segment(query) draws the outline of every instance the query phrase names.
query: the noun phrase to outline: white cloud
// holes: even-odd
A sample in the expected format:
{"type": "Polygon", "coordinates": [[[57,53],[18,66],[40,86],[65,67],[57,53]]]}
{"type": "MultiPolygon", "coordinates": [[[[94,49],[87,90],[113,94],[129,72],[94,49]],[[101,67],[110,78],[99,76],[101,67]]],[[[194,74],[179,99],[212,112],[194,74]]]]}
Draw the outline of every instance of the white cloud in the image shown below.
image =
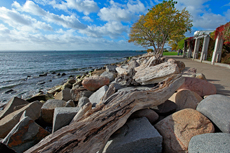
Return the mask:
{"type": "Polygon", "coordinates": [[[195,19],[193,23],[194,27],[198,27],[203,28],[206,30],[214,30],[221,25],[225,24],[227,21],[225,17],[218,14],[208,13],[203,14],[205,15],[199,16],[199,17],[195,19]]]}
{"type": "Polygon", "coordinates": [[[47,12],[41,8],[33,2],[29,0],[22,6],[16,2],[14,2],[12,6],[16,8],[18,10],[23,12],[27,12],[32,14],[35,15],[43,17],[46,21],[54,23],[62,26],[66,28],[81,29],[85,29],[87,26],[83,24],[73,15],[67,16],[61,15],[61,16],[51,13],[47,12]]]}
{"type": "Polygon", "coordinates": [[[221,25],[226,23],[227,21],[227,17],[226,19],[227,13],[226,16],[225,16],[218,14],[211,13],[212,10],[209,7],[209,5],[204,4],[210,0],[195,0],[191,1],[185,0],[177,0],[178,4],[175,6],[180,10],[181,10],[186,7],[186,8],[192,16],[193,24],[193,29],[204,30],[214,30],[221,25]]]}
{"type": "Polygon", "coordinates": [[[4,34],[3,35],[5,34],[9,34],[10,32],[10,30],[2,24],[0,24],[0,34],[4,34]]]}
{"type": "Polygon", "coordinates": [[[62,0],[61,4],[56,2],[56,0],[54,0],[49,3],[50,4],[55,8],[57,8],[63,10],[67,10],[68,8],[78,10],[76,11],[82,12],[86,15],[88,15],[93,12],[97,12],[99,9],[99,8],[96,2],[93,1],[95,0],[66,0],[66,2],[63,2],[62,0]]]}
{"type": "Polygon", "coordinates": [[[68,16],[61,15],[61,16],[53,14],[54,13],[50,13],[48,14],[46,15],[48,16],[44,16],[44,18],[46,21],[58,24],[66,28],[80,29],[84,29],[88,27],[87,26],[81,23],[74,15],[68,16]]]}
{"type": "Polygon", "coordinates": [[[111,6],[107,8],[108,7],[103,7],[98,14],[99,17],[100,15],[101,20],[108,21],[121,21],[128,22],[134,19],[138,19],[137,18],[139,15],[139,13],[142,13],[146,11],[144,4],[139,1],[136,2],[138,3],[134,3],[128,2],[127,5],[124,6],[117,3],[112,0],[110,2],[110,4],[111,6]]]}
{"type": "Polygon", "coordinates": [[[83,30],[80,30],[79,32],[87,35],[91,37],[95,37],[99,38],[104,36],[108,36],[112,38],[123,37],[122,33],[128,33],[129,29],[129,27],[127,26],[122,25],[120,22],[114,21],[112,21],[107,23],[103,26],[88,26],[88,28],[83,30]]]}
{"type": "Polygon", "coordinates": [[[81,18],[84,19],[86,21],[93,22],[93,21],[89,16],[85,16],[81,18]]]}
{"type": "Polygon", "coordinates": [[[31,13],[34,15],[43,16],[47,15],[47,12],[45,11],[33,2],[31,1],[26,1],[26,2],[23,6],[23,8],[18,2],[14,1],[14,4],[13,2],[12,7],[15,7],[17,10],[31,13]]]}
{"type": "Polygon", "coordinates": [[[58,30],[55,34],[44,35],[40,34],[32,34],[24,31],[20,31],[12,30],[11,33],[3,35],[0,34],[0,41],[1,49],[4,50],[96,50],[94,49],[103,50],[112,50],[110,49],[119,50],[129,50],[144,49],[140,47],[139,48],[131,43],[129,43],[126,41],[122,40],[117,42],[112,40],[110,41],[103,38],[96,38],[84,37],[76,36],[74,32],[70,30],[66,31],[62,30],[58,30]],[[15,45],[8,45],[10,44],[14,43],[13,44],[15,45]]]}
{"type": "Polygon", "coordinates": [[[51,0],[34,0],[35,2],[39,4],[44,5],[48,4],[50,1],[51,0]]]}
{"type": "Polygon", "coordinates": [[[32,18],[29,16],[22,14],[21,14],[14,10],[10,10],[4,7],[0,7],[0,20],[1,20],[9,25],[14,28],[20,29],[21,30],[32,31],[40,29],[45,30],[52,30],[52,27],[49,25],[43,22],[37,21],[36,19],[32,18]]]}
{"type": "Polygon", "coordinates": [[[230,9],[229,9],[225,12],[224,13],[225,15],[228,20],[230,20],[230,9]]]}

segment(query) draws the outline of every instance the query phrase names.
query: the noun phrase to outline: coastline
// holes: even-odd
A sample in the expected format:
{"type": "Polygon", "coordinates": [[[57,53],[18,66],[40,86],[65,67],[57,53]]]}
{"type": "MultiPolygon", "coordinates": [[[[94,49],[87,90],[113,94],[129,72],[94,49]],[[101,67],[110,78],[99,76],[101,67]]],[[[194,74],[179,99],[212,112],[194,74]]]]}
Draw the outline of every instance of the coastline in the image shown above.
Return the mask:
{"type": "Polygon", "coordinates": [[[30,98],[25,100],[18,98],[11,99],[0,115],[0,136],[2,144],[9,146],[13,150],[26,153],[47,151],[50,152],[78,151],[83,152],[108,152],[112,151],[119,152],[126,151],[128,144],[133,150],[138,151],[140,147],[150,151],[155,150],[160,153],[164,148],[168,152],[171,150],[177,151],[189,151],[189,144],[193,137],[225,131],[229,132],[229,128],[223,127],[221,122],[229,122],[222,118],[224,115],[229,114],[229,98],[225,96],[216,94],[216,90],[215,86],[207,81],[205,76],[196,72],[195,68],[186,69],[184,62],[164,57],[156,58],[151,52],[137,57],[129,57],[123,62],[109,64],[104,67],[94,70],[78,76],[69,78],[64,84],[60,84],[47,91],[47,94],[40,93],[30,98]],[[31,122],[41,129],[38,132],[27,130],[30,126],[31,122]],[[35,141],[30,146],[26,145],[27,141],[25,134],[33,137],[29,141],[35,141]],[[218,119],[209,116],[214,114],[220,110],[224,114],[218,115],[218,119]],[[206,111],[213,113],[209,114],[202,110],[206,107],[213,111],[206,111]],[[212,107],[208,107],[211,100],[212,107]],[[3,131],[3,126],[7,127],[3,131]],[[15,138],[15,132],[17,137],[19,140],[15,138]],[[91,146],[96,143],[96,147],[91,146]],[[113,149],[113,145],[118,146],[113,149]],[[138,145],[135,144],[138,139],[138,145]],[[221,107],[225,105],[228,107],[221,107]]]}
{"type": "MultiPolygon", "coordinates": [[[[118,52],[117,54],[112,52],[107,52],[103,51],[95,52],[88,51],[83,54],[79,51],[75,52],[74,51],[64,52],[57,52],[59,53],[51,52],[36,52],[33,56],[33,52],[25,52],[21,53],[17,52],[13,52],[12,56],[14,57],[20,53],[19,59],[24,58],[22,55],[28,54],[29,58],[21,59],[27,66],[26,67],[21,64],[21,60],[17,61],[16,64],[13,63],[14,58],[10,59],[11,58],[0,59],[1,60],[13,60],[12,62],[5,61],[5,63],[10,63],[2,67],[7,68],[7,65],[15,65],[14,69],[13,71],[11,67],[8,71],[4,70],[2,71],[0,83],[1,83],[0,88],[0,92],[1,96],[0,103],[6,103],[12,96],[16,96],[24,99],[32,96],[40,92],[46,93],[48,88],[52,88],[58,84],[63,84],[69,77],[73,76],[82,75],[88,72],[99,68],[104,66],[103,62],[104,63],[114,63],[110,61],[122,61],[126,57],[117,58],[118,54],[122,53],[121,57],[122,56],[128,53],[118,52]],[[38,63],[34,69],[32,64],[30,58],[33,61],[34,56],[39,56],[38,59],[35,59],[35,64],[38,63]],[[101,62],[96,62],[96,60],[101,60],[101,58],[97,57],[101,55],[99,54],[104,54],[109,57],[104,58],[102,55],[102,60],[101,62]],[[54,58],[53,57],[58,59],[50,63],[50,58],[54,58]],[[20,69],[27,70],[20,72],[20,69]],[[46,58],[41,61],[39,60],[42,58],[46,58]],[[92,53],[92,55],[87,55],[88,53],[92,53]],[[44,62],[44,64],[40,64],[40,62],[44,62]],[[33,68],[31,71],[30,72],[30,68],[33,68]],[[29,60],[28,63],[26,63],[27,60],[29,60]],[[59,67],[60,64],[62,64],[60,68],[59,67]],[[17,64],[19,66],[15,68],[17,64]],[[24,68],[20,68],[21,65],[24,68]],[[70,54],[70,56],[66,55],[70,54]],[[46,65],[46,61],[48,62],[46,65]],[[53,67],[51,64],[53,63],[53,67]],[[77,56],[77,58],[74,57],[77,56]],[[70,57],[70,59],[67,58],[70,57]],[[76,62],[73,61],[76,60],[76,62]]],[[[138,52],[134,54],[139,54],[138,52]]],[[[8,53],[9,55],[12,53],[8,53]]]]}

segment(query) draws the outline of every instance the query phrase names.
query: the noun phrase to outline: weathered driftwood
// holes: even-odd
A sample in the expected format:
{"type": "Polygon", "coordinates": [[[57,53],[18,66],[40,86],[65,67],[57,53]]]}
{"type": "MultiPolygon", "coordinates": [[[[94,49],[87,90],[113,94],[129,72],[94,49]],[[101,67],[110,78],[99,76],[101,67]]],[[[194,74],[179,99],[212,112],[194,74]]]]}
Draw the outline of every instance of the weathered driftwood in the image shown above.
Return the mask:
{"type": "Polygon", "coordinates": [[[143,85],[152,84],[157,83],[162,81],[169,76],[173,74],[179,74],[180,72],[179,68],[176,63],[164,62],[166,63],[162,63],[155,66],[148,66],[144,68],[137,71],[134,76],[133,79],[137,82],[143,85]]]}
{"type": "Polygon", "coordinates": [[[71,122],[76,122],[80,120],[81,120],[81,119],[86,112],[91,110],[92,108],[92,103],[88,102],[90,103],[85,104],[84,106],[80,108],[79,112],[75,115],[71,122]]]}
{"type": "Polygon", "coordinates": [[[54,133],[52,135],[48,136],[39,143],[33,147],[26,151],[26,153],[37,153],[41,152],[46,153],[68,152],[83,153],[89,152],[90,153],[94,153],[102,149],[105,144],[111,135],[117,130],[124,125],[130,115],[134,112],[141,109],[152,107],[159,105],[164,102],[183,84],[184,80],[180,75],[173,75],[168,77],[164,82],[157,87],[145,91],[117,92],[112,95],[104,101],[89,113],[82,118],[79,122],[75,122],[65,127],[60,129],[54,133]]]}
{"type": "Polygon", "coordinates": [[[128,73],[120,74],[119,74],[115,80],[115,82],[119,82],[121,84],[126,86],[131,85],[138,85],[138,84],[133,78],[134,74],[135,76],[136,70],[135,72],[134,68],[130,68],[132,69],[129,69],[128,73]]]}

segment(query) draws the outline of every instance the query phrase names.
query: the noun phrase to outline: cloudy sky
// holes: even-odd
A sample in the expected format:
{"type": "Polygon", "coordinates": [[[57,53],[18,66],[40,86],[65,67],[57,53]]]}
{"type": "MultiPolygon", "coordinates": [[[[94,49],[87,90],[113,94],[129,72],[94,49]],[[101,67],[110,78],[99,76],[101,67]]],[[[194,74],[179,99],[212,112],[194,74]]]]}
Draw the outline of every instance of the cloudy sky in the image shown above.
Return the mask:
{"type": "MultiPolygon", "coordinates": [[[[143,48],[128,42],[128,34],[133,23],[137,21],[139,16],[147,13],[148,9],[163,1],[160,0],[78,0],[0,0],[0,50],[138,50],[143,48]]],[[[178,4],[175,6],[180,10],[186,7],[192,16],[193,22],[193,29],[192,33],[187,33],[186,36],[192,36],[195,30],[213,30],[217,27],[230,21],[230,0],[177,0],[178,4]]]]}

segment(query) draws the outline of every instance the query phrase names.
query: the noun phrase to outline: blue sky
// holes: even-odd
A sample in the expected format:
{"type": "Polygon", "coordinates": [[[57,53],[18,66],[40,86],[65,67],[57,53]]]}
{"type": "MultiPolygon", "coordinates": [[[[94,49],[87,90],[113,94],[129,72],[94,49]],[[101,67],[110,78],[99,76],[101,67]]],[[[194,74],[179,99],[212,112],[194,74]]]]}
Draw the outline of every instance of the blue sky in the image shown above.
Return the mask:
{"type": "MultiPolygon", "coordinates": [[[[134,50],[145,49],[128,42],[128,36],[131,25],[138,20],[139,16],[148,12],[148,9],[163,1],[160,0],[79,0],[0,0],[0,50],[134,50]]],[[[177,9],[182,10],[185,6],[192,16],[193,24],[192,33],[186,33],[186,36],[192,36],[196,30],[215,30],[215,28],[230,21],[230,0],[178,0],[177,9]]]]}

